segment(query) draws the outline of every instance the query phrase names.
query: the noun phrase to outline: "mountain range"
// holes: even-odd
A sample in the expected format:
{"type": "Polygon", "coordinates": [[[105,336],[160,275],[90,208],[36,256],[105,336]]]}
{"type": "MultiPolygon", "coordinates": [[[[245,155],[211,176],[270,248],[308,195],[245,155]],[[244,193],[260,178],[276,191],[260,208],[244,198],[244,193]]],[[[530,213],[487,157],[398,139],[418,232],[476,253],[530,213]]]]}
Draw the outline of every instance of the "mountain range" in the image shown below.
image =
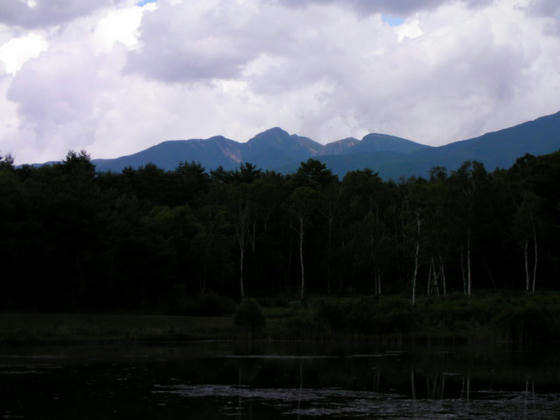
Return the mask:
{"type": "Polygon", "coordinates": [[[323,145],[309,138],[289,133],[277,127],[266,130],[244,143],[235,141],[222,136],[217,136],[206,139],[176,140],[166,141],[137,153],[113,159],[97,159],[93,161],[98,171],[109,171],[118,172],[127,167],[137,168],[152,163],[163,169],[174,170],[180,162],[198,162],[209,171],[220,166],[226,169],[236,169],[244,162],[249,162],[262,169],[268,169],[286,173],[295,171],[301,162],[310,158],[321,160],[336,174],[341,176],[352,170],[370,168],[386,179],[413,176],[426,176],[432,167],[441,166],[454,170],[467,160],[477,160],[485,164],[488,170],[510,167],[517,158],[529,153],[535,155],[550,153],[560,149],[560,112],[481,136],[436,147],[429,146],[403,138],[377,133],[368,134],[360,140],[350,137],[323,145]]]}

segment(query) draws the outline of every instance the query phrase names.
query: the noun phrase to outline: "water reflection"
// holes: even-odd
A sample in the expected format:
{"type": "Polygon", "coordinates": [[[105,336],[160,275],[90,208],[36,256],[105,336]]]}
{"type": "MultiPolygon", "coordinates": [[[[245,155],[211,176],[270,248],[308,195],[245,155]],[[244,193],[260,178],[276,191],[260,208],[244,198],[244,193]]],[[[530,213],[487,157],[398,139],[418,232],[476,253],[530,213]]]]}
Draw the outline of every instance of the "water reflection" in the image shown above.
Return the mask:
{"type": "MultiPolygon", "coordinates": [[[[424,367],[420,369],[413,366],[409,368],[410,393],[399,393],[400,377],[382,377],[380,366],[370,366],[369,373],[367,369],[363,370],[364,375],[371,375],[371,390],[351,389],[336,387],[318,387],[308,388],[304,386],[305,372],[313,372],[313,365],[318,363],[310,357],[300,358],[285,358],[263,357],[262,360],[297,360],[299,374],[297,386],[281,388],[264,388],[252,386],[251,382],[257,380],[253,373],[246,376],[249,383],[242,383],[243,367],[238,367],[238,385],[212,385],[208,384],[188,385],[156,385],[153,393],[187,399],[210,399],[217,407],[222,406],[224,414],[228,412],[232,396],[237,398],[236,415],[246,414],[250,418],[254,405],[266,406],[283,415],[293,415],[299,418],[308,417],[351,418],[356,417],[381,418],[415,418],[420,419],[443,418],[521,419],[544,418],[557,419],[560,413],[559,393],[555,392],[537,394],[534,390],[534,382],[525,381],[525,391],[485,389],[485,381],[477,376],[479,387],[471,390],[471,372],[434,372],[424,367]],[[304,370],[304,363],[308,364],[304,370]]],[[[258,357],[253,356],[247,359],[257,361],[258,357]]],[[[344,357],[336,361],[344,364],[344,357]]],[[[348,377],[340,379],[346,383],[348,377]]]]}
{"type": "Polygon", "coordinates": [[[407,418],[556,419],[560,417],[560,374],[557,355],[498,352],[480,357],[465,347],[391,350],[361,348],[331,349],[303,348],[299,343],[295,349],[284,343],[247,348],[229,343],[201,343],[182,346],[159,346],[29,349],[3,349],[0,355],[0,415],[6,418],[173,418],[177,417],[215,419],[235,417],[240,419],[313,418],[407,418]]]}

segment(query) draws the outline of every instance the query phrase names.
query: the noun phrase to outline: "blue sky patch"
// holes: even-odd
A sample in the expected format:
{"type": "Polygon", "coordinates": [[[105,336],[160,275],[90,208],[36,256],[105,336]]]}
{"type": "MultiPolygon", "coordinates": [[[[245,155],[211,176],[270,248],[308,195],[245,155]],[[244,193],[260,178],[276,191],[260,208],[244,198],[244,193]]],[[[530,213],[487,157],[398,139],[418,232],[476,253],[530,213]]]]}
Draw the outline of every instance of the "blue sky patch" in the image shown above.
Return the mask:
{"type": "Polygon", "coordinates": [[[149,3],[154,3],[158,0],[141,0],[137,2],[136,5],[141,7],[144,6],[149,3]]]}
{"type": "Polygon", "coordinates": [[[387,24],[391,26],[398,26],[404,23],[404,19],[400,17],[392,15],[382,15],[382,21],[387,24]]]}

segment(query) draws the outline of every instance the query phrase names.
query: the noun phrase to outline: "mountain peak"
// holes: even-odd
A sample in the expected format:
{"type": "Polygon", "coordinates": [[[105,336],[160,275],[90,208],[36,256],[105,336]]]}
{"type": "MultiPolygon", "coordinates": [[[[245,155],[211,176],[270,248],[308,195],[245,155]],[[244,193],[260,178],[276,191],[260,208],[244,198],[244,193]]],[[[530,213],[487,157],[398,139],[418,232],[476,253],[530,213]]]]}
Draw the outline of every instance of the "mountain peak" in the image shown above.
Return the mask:
{"type": "Polygon", "coordinates": [[[322,154],[326,155],[333,154],[340,154],[345,153],[360,142],[359,140],[353,137],[348,137],[343,139],[342,139],[325,144],[322,154]]]}
{"type": "Polygon", "coordinates": [[[340,144],[349,143],[353,143],[355,144],[361,141],[354,137],[347,137],[342,139],[333,141],[329,143],[327,143],[327,145],[332,144],[340,144]]]}
{"type": "Polygon", "coordinates": [[[392,140],[396,140],[394,139],[401,140],[411,141],[409,140],[398,137],[386,134],[378,133],[374,132],[368,134],[363,137],[361,141],[373,141],[392,140]]]}
{"type": "Polygon", "coordinates": [[[216,141],[221,141],[226,140],[233,141],[231,140],[226,138],[225,136],[221,135],[215,135],[217,136],[213,136],[205,140],[216,141]]]}
{"type": "Polygon", "coordinates": [[[273,127],[262,132],[258,134],[249,140],[248,143],[251,143],[256,141],[259,142],[265,140],[285,138],[289,137],[289,133],[279,127],[273,127]]]}
{"type": "Polygon", "coordinates": [[[272,127],[264,131],[263,133],[274,133],[283,134],[287,134],[289,133],[280,127],[276,126],[274,127],[272,127]]]}
{"type": "Polygon", "coordinates": [[[389,135],[377,133],[370,133],[363,137],[359,143],[351,149],[351,153],[356,152],[388,152],[409,153],[420,149],[430,147],[425,145],[411,141],[411,140],[389,135]]]}
{"type": "Polygon", "coordinates": [[[167,141],[134,154],[114,159],[98,160],[93,161],[99,171],[109,170],[119,171],[128,166],[137,168],[151,162],[164,169],[173,170],[180,161],[196,161],[209,170],[221,166],[228,170],[238,168],[241,162],[250,162],[263,169],[295,171],[300,163],[310,158],[321,159],[335,173],[342,175],[350,170],[369,168],[379,172],[381,176],[396,179],[401,176],[425,176],[432,166],[444,166],[453,171],[465,160],[479,160],[491,170],[497,167],[508,167],[527,152],[538,156],[560,149],[560,112],[475,138],[438,147],[431,147],[402,138],[378,133],[370,133],[361,140],[346,138],[323,146],[309,138],[289,133],[279,127],[274,127],[262,132],[244,144],[219,136],[203,139],[167,141]]]}
{"type": "Polygon", "coordinates": [[[279,161],[289,162],[293,161],[298,162],[319,154],[323,146],[308,138],[295,135],[291,135],[280,127],[274,127],[260,133],[248,141],[245,146],[244,160],[255,164],[259,167],[271,167],[278,166],[279,161]]]}

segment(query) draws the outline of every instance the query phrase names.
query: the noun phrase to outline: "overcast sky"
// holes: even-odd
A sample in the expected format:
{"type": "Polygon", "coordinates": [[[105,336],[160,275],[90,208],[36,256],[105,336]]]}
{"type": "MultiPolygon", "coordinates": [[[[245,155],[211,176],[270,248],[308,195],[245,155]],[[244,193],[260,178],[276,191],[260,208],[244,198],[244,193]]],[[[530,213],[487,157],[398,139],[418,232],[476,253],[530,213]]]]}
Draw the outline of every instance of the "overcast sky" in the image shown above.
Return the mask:
{"type": "Polygon", "coordinates": [[[86,150],[94,157],[114,157],[138,151],[167,139],[204,138],[219,134],[243,142],[274,125],[324,143],[350,136],[359,138],[370,132],[393,134],[431,145],[439,145],[475,136],[560,111],[560,1],[554,0],[96,0],[11,0],[0,2],[0,155],[11,153],[19,163],[62,159],[69,149],[86,150]]]}

